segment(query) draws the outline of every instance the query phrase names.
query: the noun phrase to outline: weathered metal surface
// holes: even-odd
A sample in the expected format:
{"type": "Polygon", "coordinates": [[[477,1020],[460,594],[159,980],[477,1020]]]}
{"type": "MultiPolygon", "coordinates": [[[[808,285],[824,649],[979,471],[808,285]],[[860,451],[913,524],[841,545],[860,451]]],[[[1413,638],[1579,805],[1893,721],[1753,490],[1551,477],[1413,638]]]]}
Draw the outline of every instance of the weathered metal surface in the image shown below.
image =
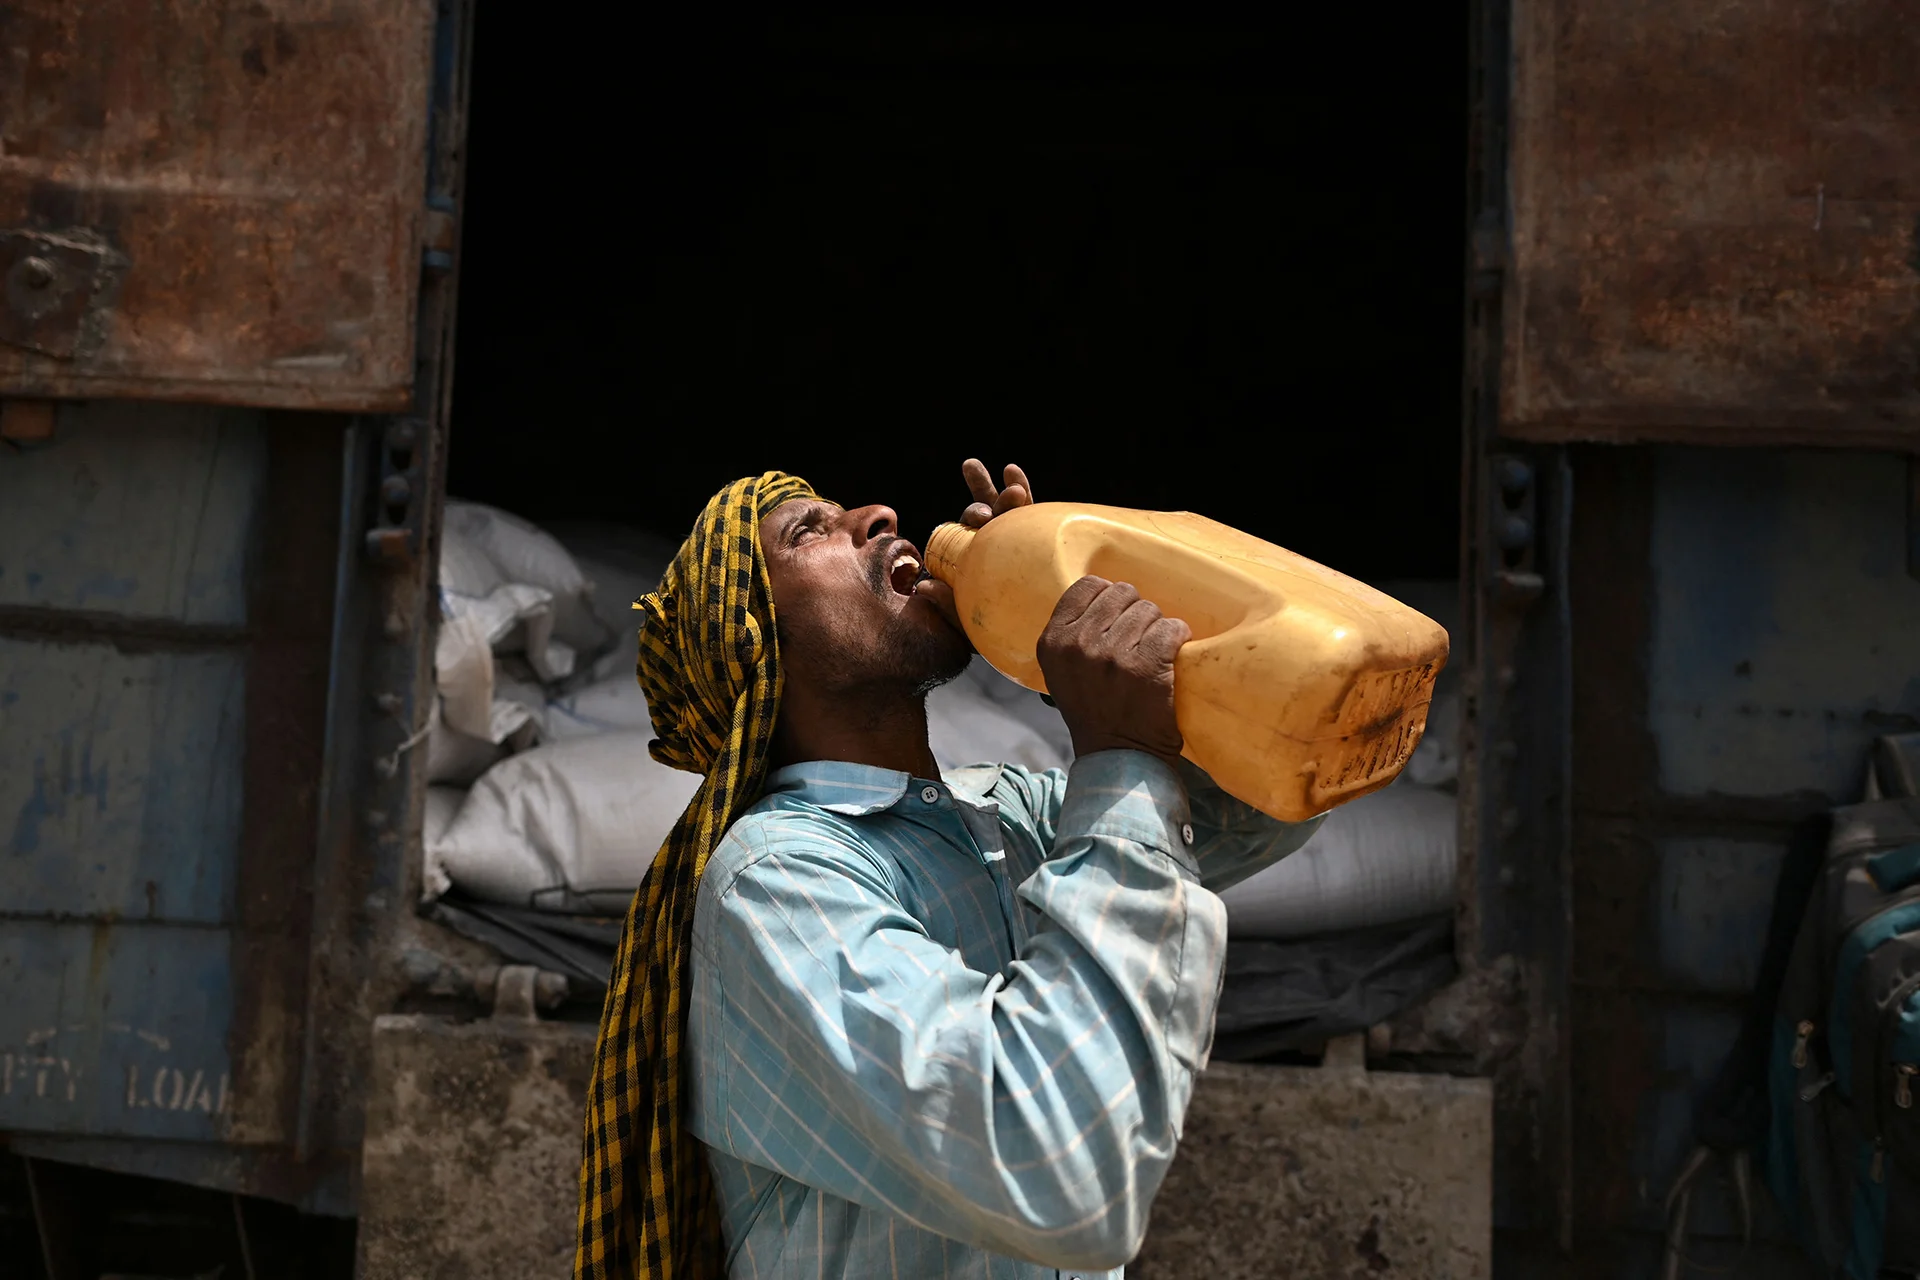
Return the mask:
{"type": "Polygon", "coordinates": [[[1574,1113],[1576,1229],[1584,1246],[1618,1247],[1637,1228],[1642,1231],[1666,1187],[1638,1177],[1636,1151],[1648,1138],[1644,1102],[1660,1088],[1657,1016],[1649,1016],[1662,985],[1658,915],[1660,876],[1640,814],[1656,801],[1654,745],[1646,730],[1649,544],[1652,498],[1645,451],[1592,450],[1575,453],[1574,468],[1580,496],[1572,531],[1574,674],[1574,992],[1571,1011],[1576,1046],[1571,1085],[1582,1101],[1574,1113]]]}
{"type": "Polygon", "coordinates": [[[287,407],[386,411],[407,407],[414,374],[414,307],[421,257],[434,7],[430,0],[284,0],[249,7],[98,0],[5,0],[0,10],[0,210],[0,391],[18,395],[131,397],[287,407]]]}
{"type": "MultiPolygon", "coordinates": [[[[387,423],[375,420],[356,432],[349,453],[350,482],[342,497],[339,610],[335,620],[335,663],[330,691],[320,839],[313,874],[313,923],[308,975],[311,1016],[303,1056],[298,1145],[300,1152],[360,1151],[374,1019],[396,1008],[407,988],[403,955],[419,943],[485,963],[479,949],[414,915],[419,893],[421,820],[425,791],[424,752],[397,753],[425,722],[430,697],[433,576],[445,483],[448,398],[452,379],[457,270],[427,272],[422,281],[418,311],[419,372],[410,416],[423,421],[410,471],[416,489],[404,517],[417,553],[404,565],[379,569],[364,553],[364,533],[386,520],[378,505],[387,423]],[[389,759],[396,767],[386,773],[375,765],[389,759]]],[[[473,0],[444,4],[436,30],[428,206],[451,217],[461,201],[473,0]]],[[[458,258],[458,220],[444,249],[458,258]]]]}
{"type": "Polygon", "coordinates": [[[340,425],[314,416],[273,419],[219,409],[62,405],[53,437],[35,450],[0,458],[0,827],[7,839],[0,871],[0,1129],[98,1139],[108,1136],[269,1145],[285,1142],[291,1128],[304,1000],[307,872],[312,853],[336,556],[340,425]]]}
{"type": "Polygon", "coordinates": [[[1652,914],[1658,947],[1649,959],[1657,964],[1661,982],[1686,991],[1742,996],[1753,988],[1764,949],[1774,889],[1785,847],[1783,842],[1708,836],[1669,836],[1652,841],[1652,851],[1657,870],[1657,902],[1652,914]]]}
{"type": "Polygon", "coordinates": [[[125,260],[91,232],[63,236],[15,230],[0,233],[0,342],[65,360],[94,355],[104,340],[105,316],[125,267],[125,260]]]}
{"type": "Polygon", "coordinates": [[[1376,1072],[1331,1065],[1310,1069],[1214,1064],[1198,1079],[1176,1158],[1156,1199],[1144,1249],[1126,1271],[1131,1280],[1267,1280],[1274,1275],[1325,1278],[1403,1275],[1432,1280],[1460,1280],[1492,1276],[1493,1088],[1490,1081],[1376,1072]]]}
{"type": "Polygon", "coordinates": [[[312,925],[311,895],[318,823],[318,793],[323,766],[339,536],[341,419],[317,415],[271,415],[261,510],[249,556],[249,630],[241,847],[235,878],[233,950],[234,1013],[228,1037],[237,1090],[229,1137],[236,1142],[285,1141],[297,1124],[301,1043],[310,1017],[305,980],[312,925]]]}
{"type": "Polygon", "coordinates": [[[382,1016],[375,1027],[362,1176],[359,1273],[363,1280],[411,1280],[423,1276],[458,1276],[472,1280],[515,1280],[568,1274],[573,1254],[581,1128],[595,1042],[594,1026],[489,1019],[457,1024],[441,1017],[382,1016]]]}
{"type": "Polygon", "coordinates": [[[257,417],[215,410],[164,410],[143,429],[138,408],[64,406],[51,442],[0,460],[0,695],[0,826],[8,841],[0,865],[0,1030],[0,1127],[39,1132],[212,1139],[226,1134],[234,1109],[234,1076],[227,1040],[233,1009],[229,956],[241,842],[248,679],[246,573],[267,446],[257,417]]]}
{"type": "MultiPolygon", "coordinates": [[[[1566,1274],[1597,1277],[1653,1274],[1658,1264],[1665,1196],[1692,1142],[1694,1106],[1732,1044],[1763,947],[1776,867],[1796,820],[1827,804],[1815,780],[1826,767],[1828,718],[1814,715],[1793,734],[1772,732],[1773,716],[1725,720],[1711,744],[1693,718],[1734,701],[1716,692],[1743,657],[1733,638],[1798,636],[1787,648],[1846,655],[1848,617],[1808,597],[1758,628],[1743,601],[1775,591],[1782,566],[1766,548],[1782,538],[1825,543],[1860,519],[1857,494],[1842,484],[1830,510],[1761,533],[1751,526],[1784,517],[1768,474],[1801,468],[1815,485],[1871,459],[1846,455],[1595,448],[1574,453],[1579,502],[1574,520],[1575,756],[1574,1136],[1579,1250],[1566,1274]],[[1744,753],[1751,767],[1775,772],[1744,795],[1731,786],[1677,795],[1664,775],[1674,752],[1713,754],[1689,763],[1737,780],[1744,753]],[[1652,689],[1664,664],[1670,692],[1692,690],[1686,711],[1660,715],[1652,689]],[[1669,571],[1692,583],[1686,590],[1656,584],[1669,571]]],[[[1711,1178],[1695,1194],[1693,1248],[1704,1261],[1725,1267],[1737,1253],[1737,1221],[1724,1180],[1711,1178]]],[[[1737,1275],[1807,1275],[1763,1203],[1757,1224],[1763,1240],[1741,1260],[1737,1275]]],[[[1834,592],[1878,591],[1874,556],[1858,546],[1829,556],[1823,573],[1834,592]]],[[[1794,676],[1795,696],[1814,701],[1843,694],[1855,678],[1841,663],[1811,663],[1794,676]]],[[[1902,637],[1880,625],[1877,640],[1896,644],[1902,637]]]]}
{"type": "MultiPolygon", "coordinates": [[[[1484,1005],[1476,1033],[1469,1036],[1479,1069],[1497,1078],[1501,1107],[1497,1219],[1503,1229],[1550,1232],[1565,1241],[1571,1214],[1568,982],[1571,942],[1568,716],[1569,580],[1564,560],[1571,491],[1563,458],[1551,450],[1525,455],[1497,446],[1491,421],[1469,426],[1468,585],[1474,591],[1461,774],[1461,890],[1456,937],[1464,974],[1507,967],[1516,979],[1509,1006],[1484,1005]],[[1504,1029],[1518,1024],[1523,1034],[1510,1038],[1504,1029]]],[[[1504,983],[1482,985],[1490,993],[1509,990],[1504,983]]]]}
{"type": "Polygon", "coordinates": [[[1505,1240],[1543,1251],[1570,1247],[1574,1218],[1570,1003],[1571,903],[1568,704],[1571,587],[1565,557],[1572,490],[1562,451],[1519,447],[1504,435],[1499,392],[1505,360],[1502,278],[1508,190],[1509,0],[1471,0],[1468,183],[1471,250],[1464,321],[1462,515],[1463,624],[1454,638],[1463,699],[1460,787],[1460,902],[1456,934],[1462,980],[1410,1026],[1410,1050],[1460,1055],[1496,1082],[1495,1224],[1505,1240]]]}
{"type": "Polygon", "coordinates": [[[234,1084],[226,1040],[232,1003],[228,930],[128,924],[79,926],[54,921],[8,918],[0,926],[0,1128],[38,1132],[118,1135],[207,1141],[225,1137],[234,1108],[234,1084]]]}
{"type": "Polygon", "coordinates": [[[1660,788],[1670,795],[1803,796],[1813,803],[1858,799],[1870,741],[1875,735],[1920,728],[1920,583],[1905,573],[1906,460],[1894,455],[1673,450],[1657,454],[1649,551],[1654,589],[1648,711],[1658,750],[1660,788]]]}
{"type": "Polygon", "coordinates": [[[245,624],[247,534],[259,514],[267,444],[257,415],[243,410],[212,412],[199,407],[101,402],[60,406],[57,445],[13,454],[0,463],[0,605],[103,612],[203,626],[245,624]]]}
{"type": "Polygon", "coordinates": [[[7,858],[0,863],[0,910],[11,916],[76,916],[208,924],[229,920],[240,837],[245,658],[239,651],[125,654],[101,644],[53,644],[0,637],[0,816],[8,831],[7,858]]]}
{"type": "Polygon", "coordinates": [[[1920,250],[1915,247],[1920,181],[1920,25],[1908,0],[1860,0],[1839,6],[1744,0],[1514,0],[1511,267],[1506,280],[1504,418],[1508,432],[1536,439],[1670,440],[1911,446],[1920,436],[1920,250]]]}
{"type": "MultiPolygon", "coordinates": [[[[19,918],[0,893],[0,935],[45,965],[41,986],[114,1015],[146,989],[125,975],[87,985],[72,940],[150,955],[144,972],[162,973],[190,952],[205,959],[204,982],[176,994],[192,1024],[169,1044],[222,1058],[230,1079],[227,1116],[176,1141],[122,1136],[112,1123],[14,1129],[10,1141],[41,1156],[295,1201],[329,1214],[350,1212],[374,1015],[392,1007],[406,981],[395,958],[427,928],[411,914],[420,786],[411,767],[381,777],[370,766],[410,734],[427,665],[430,551],[400,573],[376,574],[362,554],[383,423],[357,431],[341,418],[98,402],[62,404],[52,438],[0,456],[0,636],[36,656],[99,652],[103,663],[170,669],[218,657],[238,665],[244,684],[197,783],[170,788],[158,812],[202,810],[198,844],[153,821],[155,803],[138,800],[86,814],[78,855],[42,914],[19,918]],[[143,867],[152,866],[163,903],[190,880],[201,918],[147,922],[143,867]],[[102,889],[79,895],[90,873],[100,886],[136,886],[137,923],[102,889]],[[93,837],[139,827],[117,850],[93,837]]],[[[144,237],[160,212],[181,213],[164,260],[179,269],[178,317],[207,317],[203,336],[154,311],[148,356],[174,338],[197,344],[166,377],[90,376],[88,393],[349,405],[368,388],[431,419],[418,464],[423,495],[407,515],[422,548],[438,526],[454,274],[428,271],[415,308],[391,305],[421,266],[411,232],[377,243],[383,218],[416,215],[423,200],[378,187],[388,176],[432,172],[425,200],[439,215],[435,251],[455,253],[470,5],[445,5],[434,34],[431,98],[422,72],[418,117],[431,113],[431,137],[405,138],[419,122],[383,102],[432,6],[401,4],[302,5],[232,15],[168,10],[116,28],[92,66],[62,50],[28,83],[0,72],[0,105],[44,85],[47,112],[65,108],[76,83],[125,111],[59,136],[141,122],[132,100],[153,89],[155,67],[181,82],[147,153],[171,175],[152,191],[39,186],[35,212],[64,225],[81,205],[144,237]],[[319,379],[305,366],[264,374],[243,364],[305,324],[299,309],[337,294],[374,309],[365,328],[328,330],[357,355],[319,379]],[[227,53],[267,70],[237,115],[217,74],[227,53]],[[309,131],[305,153],[271,136],[290,121],[309,131]],[[380,280],[340,277],[332,253],[380,280]],[[374,321],[391,314],[406,329],[404,344],[374,321]],[[380,353],[396,354],[385,383],[375,378],[380,353]],[[247,239],[217,225],[245,214],[247,239]],[[287,68],[294,59],[325,59],[327,68],[287,68]]],[[[74,12],[0,2],[7,57],[63,31],[119,22],[98,5],[74,12]]],[[[88,728],[90,697],[5,743],[8,751],[45,753],[88,728]]],[[[0,186],[28,169],[14,123],[47,119],[0,109],[0,186]]],[[[134,252],[115,325],[130,314],[143,257],[134,252]]],[[[0,1051],[26,1033],[0,998],[0,1051]]],[[[198,724],[211,704],[197,695],[174,712],[198,724]]],[[[110,1056],[85,1068],[98,1080],[129,1065],[110,1056]]],[[[153,763],[137,751],[114,787],[153,763]]],[[[137,684],[114,698],[141,707],[137,684]]]]}

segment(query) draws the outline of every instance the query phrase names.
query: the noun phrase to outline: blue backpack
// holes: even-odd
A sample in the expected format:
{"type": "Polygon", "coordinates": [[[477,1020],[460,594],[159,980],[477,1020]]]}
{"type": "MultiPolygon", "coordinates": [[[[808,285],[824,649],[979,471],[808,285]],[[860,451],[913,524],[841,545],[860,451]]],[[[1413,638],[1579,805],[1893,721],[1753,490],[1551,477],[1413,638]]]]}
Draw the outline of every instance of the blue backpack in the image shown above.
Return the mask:
{"type": "Polygon", "coordinates": [[[1769,1066],[1770,1117],[1763,1160],[1768,1186],[1802,1245],[1830,1274],[1854,1280],[1920,1275],[1920,1113],[1915,1107],[1920,1060],[1920,798],[1900,796],[1838,809],[1778,998],[1769,1066]]]}
{"type": "Polygon", "coordinates": [[[1687,1258],[1687,1221],[1692,1187],[1716,1153],[1729,1161],[1745,1230],[1750,1228],[1750,1172],[1754,1152],[1785,1222],[1825,1275],[1840,1280],[1879,1280],[1920,1277],[1920,733],[1881,738],[1874,745],[1867,801],[1823,814],[1796,831],[1776,885],[1773,913],[1750,1013],[1721,1071],[1695,1108],[1698,1144],[1668,1197],[1667,1276],[1678,1277],[1687,1258]]]}

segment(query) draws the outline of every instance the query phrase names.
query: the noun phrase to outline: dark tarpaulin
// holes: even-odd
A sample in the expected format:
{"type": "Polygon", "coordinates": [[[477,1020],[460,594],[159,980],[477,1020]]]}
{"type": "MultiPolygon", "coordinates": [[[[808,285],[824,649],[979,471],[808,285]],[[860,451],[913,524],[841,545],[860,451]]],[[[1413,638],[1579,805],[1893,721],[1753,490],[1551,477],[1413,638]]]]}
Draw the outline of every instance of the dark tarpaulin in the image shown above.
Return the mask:
{"type": "Polygon", "coordinates": [[[1452,915],[1442,914],[1404,923],[1299,940],[1231,939],[1211,1058],[1226,1061],[1244,1061],[1286,1051],[1313,1050],[1328,1039],[1365,1030],[1413,1004],[1455,977],[1452,915]]]}

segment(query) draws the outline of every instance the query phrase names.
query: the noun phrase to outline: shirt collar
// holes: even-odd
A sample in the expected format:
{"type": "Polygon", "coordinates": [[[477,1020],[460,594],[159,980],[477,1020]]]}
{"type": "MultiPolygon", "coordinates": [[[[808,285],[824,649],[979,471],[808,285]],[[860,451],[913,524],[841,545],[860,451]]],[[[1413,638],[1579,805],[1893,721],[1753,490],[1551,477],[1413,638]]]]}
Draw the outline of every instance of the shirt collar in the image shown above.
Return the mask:
{"type": "MultiPolygon", "coordinates": [[[[846,816],[866,816],[886,810],[899,803],[916,780],[905,772],[839,761],[812,761],[778,768],[767,775],[763,795],[778,795],[846,816]]],[[[986,798],[1001,773],[999,765],[952,770],[941,779],[955,800],[976,809],[997,813],[997,805],[986,798]]]]}

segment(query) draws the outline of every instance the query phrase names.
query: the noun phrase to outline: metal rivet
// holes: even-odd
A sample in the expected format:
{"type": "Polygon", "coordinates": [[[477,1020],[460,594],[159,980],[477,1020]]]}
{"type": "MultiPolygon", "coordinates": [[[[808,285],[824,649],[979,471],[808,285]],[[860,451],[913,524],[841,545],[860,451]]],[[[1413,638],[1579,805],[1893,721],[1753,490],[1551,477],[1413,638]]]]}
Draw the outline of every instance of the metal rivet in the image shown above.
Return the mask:
{"type": "Polygon", "coordinates": [[[20,278],[27,287],[34,289],[43,289],[52,283],[57,273],[57,269],[52,262],[40,257],[28,257],[20,263],[20,278]]]}
{"type": "Polygon", "coordinates": [[[1502,490],[1511,495],[1523,494],[1533,483],[1533,470],[1523,459],[1509,457],[1501,460],[1498,465],[1498,482],[1502,490]]]}
{"type": "Polygon", "coordinates": [[[929,804],[936,803],[940,797],[940,791],[935,787],[930,785],[923,788],[920,794],[923,801],[929,804]]]}
{"type": "Polygon", "coordinates": [[[1531,543],[1533,536],[1530,522],[1522,516],[1509,514],[1501,520],[1498,532],[1498,540],[1501,547],[1509,551],[1518,551],[1524,549],[1531,543]]]}

